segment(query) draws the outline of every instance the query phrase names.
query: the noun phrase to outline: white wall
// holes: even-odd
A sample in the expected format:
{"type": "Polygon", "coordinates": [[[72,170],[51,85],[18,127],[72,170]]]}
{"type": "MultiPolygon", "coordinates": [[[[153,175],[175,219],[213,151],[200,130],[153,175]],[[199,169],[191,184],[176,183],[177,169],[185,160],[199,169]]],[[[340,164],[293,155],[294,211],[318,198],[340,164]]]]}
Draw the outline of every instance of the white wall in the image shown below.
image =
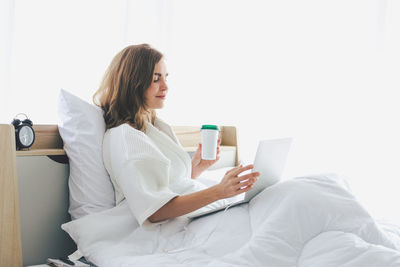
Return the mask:
{"type": "Polygon", "coordinates": [[[175,2],[173,32],[173,48],[170,53],[171,69],[171,96],[164,114],[175,123],[213,123],[238,125],[243,159],[248,162],[252,161],[259,139],[291,136],[295,138],[285,176],[290,177],[322,172],[335,172],[346,176],[357,197],[364,203],[375,216],[400,221],[400,217],[395,211],[400,200],[396,197],[400,172],[397,167],[400,154],[399,128],[398,124],[400,111],[396,91],[399,87],[399,30],[399,8],[395,1],[314,1],[246,1],[202,1],[196,4],[180,1],[175,2]],[[182,109],[192,111],[182,113],[182,109]]]}
{"type": "Polygon", "coordinates": [[[26,112],[35,123],[57,123],[57,98],[59,88],[64,88],[89,101],[112,57],[127,44],[148,42],[165,53],[170,74],[169,83],[170,90],[165,109],[158,114],[172,124],[179,125],[212,123],[238,126],[243,161],[251,162],[259,139],[292,136],[294,142],[285,174],[286,178],[320,172],[336,172],[347,176],[355,194],[375,216],[400,222],[400,218],[395,211],[400,200],[396,195],[400,171],[397,166],[400,150],[398,119],[400,112],[396,92],[400,84],[399,78],[400,10],[399,2],[392,0],[342,0],[232,1],[190,0],[160,1],[26,1],[8,1],[14,4],[12,27],[12,54],[2,53],[11,59],[9,85],[0,89],[2,102],[0,121],[7,124],[17,112],[26,112]]]}

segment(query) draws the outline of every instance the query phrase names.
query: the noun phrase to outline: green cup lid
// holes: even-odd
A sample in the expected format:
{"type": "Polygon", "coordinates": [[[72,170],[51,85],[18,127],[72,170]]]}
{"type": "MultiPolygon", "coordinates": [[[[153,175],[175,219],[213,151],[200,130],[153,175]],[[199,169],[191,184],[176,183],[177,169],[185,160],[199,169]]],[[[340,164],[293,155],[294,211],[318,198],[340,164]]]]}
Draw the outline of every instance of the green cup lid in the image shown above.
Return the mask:
{"type": "Polygon", "coordinates": [[[218,130],[219,132],[218,126],[214,125],[202,125],[201,131],[202,130],[206,129],[213,130],[218,130]]]}

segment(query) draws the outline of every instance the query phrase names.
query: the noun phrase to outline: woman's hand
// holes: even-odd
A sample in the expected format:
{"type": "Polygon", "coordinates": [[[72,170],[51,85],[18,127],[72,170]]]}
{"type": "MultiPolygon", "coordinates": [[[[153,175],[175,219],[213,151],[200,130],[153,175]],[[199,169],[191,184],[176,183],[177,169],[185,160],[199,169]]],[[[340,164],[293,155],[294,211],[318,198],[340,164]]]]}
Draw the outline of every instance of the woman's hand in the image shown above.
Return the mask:
{"type": "Polygon", "coordinates": [[[201,154],[201,152],[202,144],[200,143],[192,159],[192,173],[191,178],[194,179],[200,176],[201,173],[217,162],[220,158],[220,147],[221,139],[218,139],[217,146],[217,150],[216,159],[214,160],[206,160],[202,159],[201,154]]]}
{"type": "Polygon", "coordinates": [[[259,172],[250,173],[245,175],[237,176],[244,171],[252,169],[254,167],[251,163],[250,165],[244,166],[240,165],[230,170],[226,173],[224,177],[218,185],[216,185],[218,188],[218,193],[220,199],[232,197],[241,193],[246,192],[252,188],[255,182],[260,174],[259,172]]]}
{"type": "Polygon", "coordinates": [[[196,210],[220,199],[228,198],[247,191],[251,189],[259,174],[258,172],[251,173],[246,175],[238,176],[240,173],[253,168],[253,165],[248,165],[243,167],[240,165],[228,171],[220,183],[211,187],[185,195],[177,196],[172,199],[149,217],[150,222],[159,222],[170,218],[174,218],[196,210]]]}

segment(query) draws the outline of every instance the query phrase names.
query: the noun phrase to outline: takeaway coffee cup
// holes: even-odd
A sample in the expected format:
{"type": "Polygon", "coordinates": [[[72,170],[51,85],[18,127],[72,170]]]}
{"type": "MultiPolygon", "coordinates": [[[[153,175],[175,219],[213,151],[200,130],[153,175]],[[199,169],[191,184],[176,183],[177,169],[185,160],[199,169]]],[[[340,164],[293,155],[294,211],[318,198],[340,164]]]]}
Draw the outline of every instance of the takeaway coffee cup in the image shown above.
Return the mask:
{"type": "Polygon", "coordinates": [[[217,146],[219,131],[218,127],[215,125],[202,125],[201,132],[202,152],[201,150],[202,158],[202,159],[207,160],[215,160],[216,158],[217,150],[217,146]]]}

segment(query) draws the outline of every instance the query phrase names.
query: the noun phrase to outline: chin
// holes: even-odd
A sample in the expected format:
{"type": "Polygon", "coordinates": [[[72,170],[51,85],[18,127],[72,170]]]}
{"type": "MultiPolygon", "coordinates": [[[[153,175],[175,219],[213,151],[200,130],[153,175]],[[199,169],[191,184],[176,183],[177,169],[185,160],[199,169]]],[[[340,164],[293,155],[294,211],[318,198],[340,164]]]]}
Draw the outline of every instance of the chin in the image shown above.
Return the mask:
{"type": "Polygon", "coordinates": [[[163,105],[159,105],[152,107],[152,109],[161,109],[165,106],[163,105]]]}

